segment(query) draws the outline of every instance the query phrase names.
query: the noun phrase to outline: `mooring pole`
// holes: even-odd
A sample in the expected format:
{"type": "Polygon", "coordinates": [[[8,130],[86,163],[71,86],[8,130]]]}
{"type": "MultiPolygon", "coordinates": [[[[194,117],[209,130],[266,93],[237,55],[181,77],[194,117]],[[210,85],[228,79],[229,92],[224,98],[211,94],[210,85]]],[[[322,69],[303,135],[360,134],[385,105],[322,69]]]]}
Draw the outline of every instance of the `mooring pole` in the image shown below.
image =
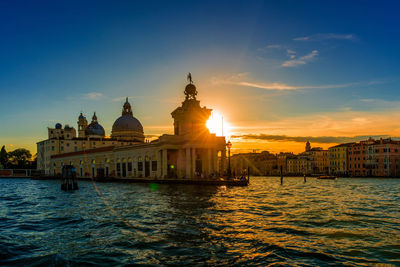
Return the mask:
{"type": "Polygon", "coordinates": [[[304,183],[306,183],[306,174],[304,174],[304,183]]]}
{"type": "Polygon", "coordinates": [[[250,167],[248,166],[247,174],[248,176],[248,182],[249,184],[250,172],[250,167]]]}
{"type": "Polygon", "coordinates": [[[281,164],[280,168],[281,178],[281,186],[283,183],[283,167],[281,164]]]}

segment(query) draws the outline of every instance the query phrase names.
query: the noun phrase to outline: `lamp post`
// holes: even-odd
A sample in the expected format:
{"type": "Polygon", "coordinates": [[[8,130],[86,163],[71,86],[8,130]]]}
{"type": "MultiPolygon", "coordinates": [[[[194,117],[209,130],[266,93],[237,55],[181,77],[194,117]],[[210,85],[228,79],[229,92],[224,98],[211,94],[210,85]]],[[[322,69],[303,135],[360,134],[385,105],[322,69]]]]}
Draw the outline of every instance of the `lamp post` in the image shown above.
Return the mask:
{"type": "Polygon", "coordinates": [[[232,145],[233,144],[229,141],[231,140],[229,140],[226,145],[228,149],[228,178],[231,178],[231,165],[230,156],[230,152],[232,145]]]}

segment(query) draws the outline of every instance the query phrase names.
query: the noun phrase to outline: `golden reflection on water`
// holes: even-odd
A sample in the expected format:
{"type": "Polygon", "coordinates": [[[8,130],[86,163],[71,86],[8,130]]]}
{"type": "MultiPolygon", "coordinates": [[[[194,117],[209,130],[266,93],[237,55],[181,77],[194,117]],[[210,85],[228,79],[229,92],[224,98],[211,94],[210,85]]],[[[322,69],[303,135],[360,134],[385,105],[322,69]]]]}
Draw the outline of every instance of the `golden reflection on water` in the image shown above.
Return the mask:
{"type": "Polygon", "coordinates": [[[71,193],[60,192],[58,183],[51,181],[18,180],[13,183],[4,183],[0,190],[1,206],[0,213],[0,246],[14,247],[16,261],[20,262],[20,257],[26,257],[28,263],[34,258],[40,258],[49,253],[61,254],[65,258],[74,260],[72,265],[84,265],[90,262],[98,264],[123,265],[130,263],[160,265],[234,265],[241,266],[254,265],[267,266],[271,264],[295,266],[356,265],[367,265],[382,263],[400,265],[400,179],[340,179],[336,181],[326,181],[309,178],[305,184],[302,178],[285,178],[282,186],[279,177],[251,177],[249,187],[224,187],[184,185],[100,183],[80,182],[80,189],[71,193]]]}

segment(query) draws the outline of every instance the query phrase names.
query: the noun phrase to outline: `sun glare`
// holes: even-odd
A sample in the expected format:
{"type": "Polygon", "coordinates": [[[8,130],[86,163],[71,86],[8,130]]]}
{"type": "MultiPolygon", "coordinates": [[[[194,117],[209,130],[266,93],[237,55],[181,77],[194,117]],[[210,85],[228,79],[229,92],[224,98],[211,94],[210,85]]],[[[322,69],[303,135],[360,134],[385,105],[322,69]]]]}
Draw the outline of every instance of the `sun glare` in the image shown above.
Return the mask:
{"type": "Polygon", "coordinates": [[[206,124],[207,128],[209,129],[210,133],[214,133],[218,136],[226,136],[229,141],[231,134],[231,127],[224,117],[224,116],[217,112],[213,111],[209,119],[206,124]]]}

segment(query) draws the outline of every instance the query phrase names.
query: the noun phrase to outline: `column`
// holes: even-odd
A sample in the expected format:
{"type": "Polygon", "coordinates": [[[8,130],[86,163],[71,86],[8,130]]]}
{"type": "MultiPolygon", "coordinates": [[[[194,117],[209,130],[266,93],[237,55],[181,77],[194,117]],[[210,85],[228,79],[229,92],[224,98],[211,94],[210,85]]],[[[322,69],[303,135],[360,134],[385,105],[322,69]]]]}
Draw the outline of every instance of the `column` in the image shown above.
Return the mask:
{"type": "Polygon", "coordinates": [[[192,178],[195,178],[196,177],[195,173],[196,169],[196,148],[192,148],[192,155],[191,170],[192,178]]]}
{"type": "Polygon", "coordinates": [[[213,172],[217,173],[216,172],[218,171],[218,151],[216,149],[212,149],[213,163],[213,172]]]}
{"type": "Polygon", "coordinates": [[[207,149],[208,159],[207,157],[208,171],[207,176],[211,175],[213,170],[212,163],[213,163],[212,156],[212,149],[210,148],[207,149]]]}
{"type": "MultiPolygon", "coordinates": [[[[118,177],[117,166],[118,162],[118,158],[115,158],[115,162],[114,166],[115,164],[114,168],[115,172],[115,176],[118,177]]],[[[83,170],[83,174],[84,176],[84,172],[83,170]]]]}
{"type": "Polygon", "coordinates": [[[184,149],[178,149],[178,154],[177,163],[175,167],[177,173],[178,179],[182,179],[182,178],[185,174],[184,165],[185,167],[184,154],[184,149]]]}
{"type": "Polygon", "coordinates": [[[222,175],[227,171],[226,168],[226,149],[222,149],[224,150],[221,150],[221,169],[220,174],[222,175]]]}
{"type": "Polygon", "coordinates": [[[157,153],[157,178],[162,178],[162,150],[158,150],[157,153]]]}
{"type": "Polygon", "coordinates": [[[189,179],[191,178],[191,150],[190,148],[186,148],[185,161],[186,178],[189,179]]]}
{"type": "Polygon", "coordinates": [[[167,163],[167,149],[163,149],[165,150],[162,150],[163,157],[162,164],[162,178],[168,177],[167,176],[167,166],[168,168],[167,163]]]}

